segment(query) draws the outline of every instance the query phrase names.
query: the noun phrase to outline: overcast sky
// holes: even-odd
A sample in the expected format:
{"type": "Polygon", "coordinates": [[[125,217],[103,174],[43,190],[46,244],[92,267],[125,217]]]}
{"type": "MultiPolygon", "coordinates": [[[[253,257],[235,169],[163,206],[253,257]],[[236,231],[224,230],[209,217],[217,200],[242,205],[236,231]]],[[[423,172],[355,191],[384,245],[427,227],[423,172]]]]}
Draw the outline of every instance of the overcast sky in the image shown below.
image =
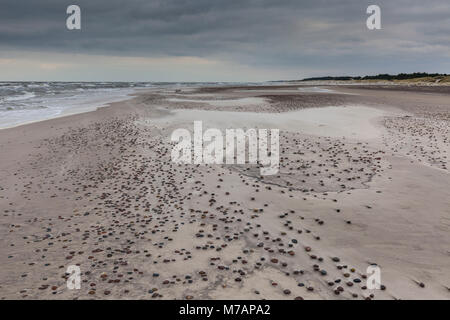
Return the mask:
{"type": "Polygon", "coordinates": [[[258,81],[301,78],[328,75],[356,75],[424,71],[429,72],[450,73],[450,0],[444,0],[245,0],[32,0],[0,0],[0,80],[129,81],[258,81]],[[368,30],[366,26],[366,9],[371,3],[381,6],[382,30],[368,30]],[[66,27],[66,9],[72,3],[81,7],[81,30],[68,31],[66,27]]]}

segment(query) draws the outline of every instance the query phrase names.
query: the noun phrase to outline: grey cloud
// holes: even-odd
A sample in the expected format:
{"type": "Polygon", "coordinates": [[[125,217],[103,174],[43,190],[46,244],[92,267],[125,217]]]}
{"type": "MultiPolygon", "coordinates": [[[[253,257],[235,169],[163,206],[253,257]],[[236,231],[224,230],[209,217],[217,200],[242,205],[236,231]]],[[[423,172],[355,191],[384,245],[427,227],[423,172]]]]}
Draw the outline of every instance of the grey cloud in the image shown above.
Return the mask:
{"type": "MultiPolygon", "coordinates": [[[[382,58],[391,59],[393,65],[404,65],[400,61],[396,64],[395,59],[402,60],[407,52],[399,45],[399,41],[409,41],[411,46],[442,45],[431,53],[437,63],[449,57],[450,45],[446,40],[450,31],[450,6],[447,0],[422,1],[416,0],[343,0],[339,1],[309,0],[139,0],[120,1],[116,0],[44,0],[38,1],[2,0],[0,7],[0,50],[33,50],[37,51],[149,57],[162,56],[186,56],[209,57],[241,62],[250,65],[268,65],[283,68],[307,66],[339,65],[348,67],[349,73],[360,70],[363,65],[372,71],[388,65],[382,58]],[[367,5],[375,3],[381,6],[383,31],[368,31],[365,26],[367,5]],[[82,31],[69,31],[65,29],[66,7],[71,4],[78,4],[82,10],[82,31]]],[[[421,55],[411,51],[409,61],[420,61],[421,55]]]]}

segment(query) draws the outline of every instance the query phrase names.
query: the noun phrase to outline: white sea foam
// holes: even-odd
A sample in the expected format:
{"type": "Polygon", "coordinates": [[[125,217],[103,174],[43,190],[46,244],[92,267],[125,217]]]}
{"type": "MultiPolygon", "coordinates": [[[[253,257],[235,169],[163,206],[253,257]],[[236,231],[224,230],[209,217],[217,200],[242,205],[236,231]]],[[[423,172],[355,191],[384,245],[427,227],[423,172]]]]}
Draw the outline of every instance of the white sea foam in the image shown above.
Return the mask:
{"type": "Polygon", "coordinates": [[[6,97],[5,96],[4,101],[16,101],[29,99],[35,97],[35,95],[34,93],[25,91],[23,94],[15,96],[6,97]]]}

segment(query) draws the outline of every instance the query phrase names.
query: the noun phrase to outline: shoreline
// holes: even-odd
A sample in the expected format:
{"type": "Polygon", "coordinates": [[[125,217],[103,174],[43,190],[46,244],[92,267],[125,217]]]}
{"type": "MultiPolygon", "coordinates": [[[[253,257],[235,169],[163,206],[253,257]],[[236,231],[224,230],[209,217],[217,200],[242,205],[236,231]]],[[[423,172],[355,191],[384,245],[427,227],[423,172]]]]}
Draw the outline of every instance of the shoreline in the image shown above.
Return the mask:
{"type": "Polygon", "coordinates": [[[45,118],[23,122],[9,126],[0,126],[0,130],[8,129],[39,122],[75,115],[79,114],[92,112],[97,110],[101,108],[106,108],[111,104],[133,99],[139,92],[137,89],[135,92],[127,94],[126,96],[114,98],[114,101],[109,101],[111,99],[104,98],[108,101],[101,102],[93,102],[88,105],[81,107],[80,106],[74,107],[64,110],[62,110],[59,114],[45,118]]]}

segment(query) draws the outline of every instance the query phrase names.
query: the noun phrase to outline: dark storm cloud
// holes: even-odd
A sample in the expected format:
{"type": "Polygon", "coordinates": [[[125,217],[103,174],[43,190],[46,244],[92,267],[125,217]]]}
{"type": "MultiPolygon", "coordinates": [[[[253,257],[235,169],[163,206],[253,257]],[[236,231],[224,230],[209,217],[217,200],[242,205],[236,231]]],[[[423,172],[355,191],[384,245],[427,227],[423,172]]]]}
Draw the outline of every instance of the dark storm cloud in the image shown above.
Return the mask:
{"type": "Polygon", "coordinates": [[[148,57],[167,56],[191,56],[239,61],[248,65],[270,65],[282,68],[309,66],[328,66],[360,64],[369,65],[374,69],[387,63],[381,57],[420,59],[425,53],[437,61],[450,58],[450,5],[447,0],[422,1],[416,0],[342,0],[338,1],[302,0],[140,0],[119,1],[115,0],[42,0],[38,1],[2,0],[0,7],[0,50],[26,50],[56,52],[148,57]],[[66,9],[69,4],[78,4],[82,11],[82,31],[69,31],[65,29],[66,9]],[[366,9],[369,4],[377,4],[381,7],[383,30],[370,31],[365,27],[366,9]]]}

